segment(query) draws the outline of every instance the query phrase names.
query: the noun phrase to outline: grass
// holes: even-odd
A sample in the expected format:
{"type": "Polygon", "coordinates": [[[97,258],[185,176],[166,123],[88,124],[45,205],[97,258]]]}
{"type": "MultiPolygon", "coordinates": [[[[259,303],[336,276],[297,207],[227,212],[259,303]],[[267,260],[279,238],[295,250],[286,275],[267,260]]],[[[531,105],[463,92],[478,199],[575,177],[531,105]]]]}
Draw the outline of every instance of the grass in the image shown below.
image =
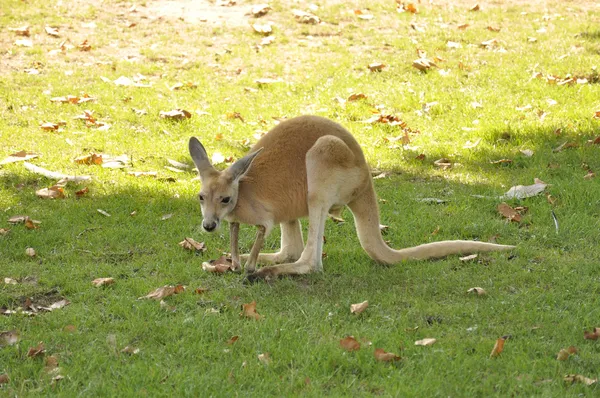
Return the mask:
{"type": "MultiPolygon", "coordinates": [[[[343,2],[319,2],[320,26],[296,23],[290,10],[301,5],[277,0],[264,20],[274,21],[275,42],[257,49],[261,38],[246,25],[229,27],[208,21],[192,24],[173,17],[158,18],[157,3],[105,2],[64,1],[58,5],[8,0],[0,13],[1,27],[30,26],[33,48],[15,46],[16,34],[3,28],[0,79],[1,157],[23,149],[42,154],[31,163],[63,173],[94,176],[92,182],[66,185],[66,199],[42,200],[34,192],[56,182],[27,171],[20,162],[0,168],[0,227],[11,230],[0,238],[1,278],[13,278],[19,283],[0,285],[0,308],[16,310],[28,299],[43,306],[66,297],[71,305],[32,317],[18,314],[0,317],[0,330],[18,330],[20,342],[0,349],[0,372],[10,378],[0,389],[5,396],[72,395],[304,396],[596,396],[599,387],[564,383],[564,374],[578,374],[597,379],[598,343],[583,339],[583,331],[598,326],[600,189],[596,179],[583,179],[588,170],[600,171],[600,146],[587,144],[599,134],[600,89],[595,78],[600,56],[597,26],[600,10],[593,2],[481,2],[481,11],[469,12],[470,3],[419,5],[419,14],[397,13],[393,2],[369,1],[360,5],[375,17],[363,21],[343,2]],[[229,250],[227,226],[214,236],[202,232],[196,194],[200,187],[191,172],[178,173],[165,169],[168,158],[192,164],[186,151],[189,135],[199,136],[209,151],[240,157],[247,149],[243,141],[276,125],[274,119],[307,113],[329,117],[345,125],[359,140],[371,165],[390,174],[374,181],[381,202],[382,224],[391,225],[385,236],[395,248],[445,239],[491,239],[519,246],[512,254],[481,255],[475,262],[461,262],[457,257],[385,267],[373,263],[359,246],[348,211],[343,224],[327,223],[323,274],[245,286],[240,275],[215,276],[202,271],[200,264],[229,250]],[[529,185],[537,177],[548,183],[554,204],[543,195],[508,204],[529,207],[521,223],[506,223],[495,209],[501,200],[476,198],[472,195],[499,196],[514,185],[529,185]],[[133,165],[123,171],[76,164],[73,159],[92,152],[129,156],[133,165]],[[364,124],[376,108],[399,117],[413,130],[408,147],[385,140],[403,134],[400,128],[382,124],[364,124]],[[166,284],[187,286],[186,292],[164,299],[171,309],[138,297],[166,284]],[[43,341],[47,356],[56,356],[63,379],[55,382],[43,359],[27,357],[28,349],[43,341]],[[411,66],[418,47],[440,66],[424,73],[411,66]],[[124,87],[101,80],[143,75],[150,88],[124,87]],[[52,103],[49,98],[87,93],[98,100],[80,105],[52,103]],[[589,84],[551,84],[536,74],[587,77],[589,84]],[[38,230],[8,224],[8,218],[21,213],[43,222],[38,230]],[[208,251],[198,256],[177,246],[187,236],[206,243],[208,251]],[[75,46],[88,38],[92,50],[50,54],[66,38],[75,46]],[[111,127],[103,131],[73,119],[85,109],[111,127]],[[189,110],[194,116],[179,123],[162,119],[157,114],[177,108],[189,110]],[[262,321],[239,317],[241,304],[256,300],[262,321]],[[341,350],[339,339],[353,334],[363,345],[357,353],[341,350]],[[372,353],[378,347],[403,357],[393,364],[377,362],[372,353]],[[499,358],[488,358],[497,337],[511,335],[499,358]],[[368,300],[371,306],[359,316],[349,314],[349,304],[368,300]],[[40,122],[67,121],[61,132],[43,131],[40,122]],[[555,360],[560,349],[575,345],[579,351],[566,361],[555,360]],[[115,285],[93,288],[92,279],[113,276],[115,285]],[[448,170],[437,169],[432,162],[445,156],[455,164],[448,170]],[[158,178],[135,178],[126,171],[158,171],[158,178]],[[439,340],[431,347],[416,347],[413,342],[430,336],[439,340]],[[268,76],[283,82],[259,87],[254,80],[268,76]],[[179,82],[197,84],[196,88],[173,91],[168,88],[179,82]],[[381,73],[370,72],[366,67],[376,61],[387,65],[381,73]],[[486,297],[465,294],[474,285],[486,289],[486,297]],[[365,93],[367,100],[343,102],[352,93],[365,93]],[[45,34],[45,25],[58,27],[60,39],[45,34]],[[440,206],[423,203],[422,198],[446,199],[440,206]],[[256,357],[269,352],[272,362],[266,366],[256,357]],[[78,200],[74,191],[88,186],[89,193],[78,200]],[[125,346],[140,348],[137,355],[120,352],[125,346]],[[578,145],[561,151],[552,151],[567,141],[578,145]],[[482,48],[481,41],[497,39],[492,48],[482,48]],[[514,162],[502,165],[489,163],[506,157],[514,162]],[[27,247],[35,248],[36,258],[24,254],[27,247]],[[460,43],[460,48],[447,48],[447,41],[460,43]],[[210,289],[202,295],[193,294],[198,287],[210,289]],[[132,108],[147,110],[146,116],[133,113],[132,108]],[[244,121],[227,116],[239,111],[244,121]],[[535,152],[530,158],[521,153],[525,148],[535,152]],[[481,139],[474,149],[463,146],[481,139]],[[560,223],[556,232],[552,210],[560,223]]],[[[241,232],[242,253],[249,250],[255,231],[247,226],[241,232]]],[[[267,250],[278,249],[276,232],[267,240],[267,250]]]]}

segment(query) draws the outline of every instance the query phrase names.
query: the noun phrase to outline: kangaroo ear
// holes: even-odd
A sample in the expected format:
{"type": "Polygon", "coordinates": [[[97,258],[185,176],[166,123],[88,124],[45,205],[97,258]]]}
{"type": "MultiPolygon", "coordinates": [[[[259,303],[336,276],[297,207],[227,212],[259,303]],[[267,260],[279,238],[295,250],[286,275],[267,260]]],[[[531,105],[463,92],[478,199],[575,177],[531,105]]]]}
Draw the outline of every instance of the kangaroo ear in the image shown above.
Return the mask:
{"type": "Polygon", "coordinates": [[[246,155],[235,162],[224,172],[233,180],[238,180],[244,176],[250,168],[251,165],[256,156],[263,150],[263,147],[251,153],[246,155]]]}
{"type": "Polygon", "coordinates": [[[189,141],[189,151],[192,158],[200,174],[203,174],[205,171],[214,170],[214,169],[209,160],[205,149],[198,139],[195,137],[191,137],[189,141]]]}

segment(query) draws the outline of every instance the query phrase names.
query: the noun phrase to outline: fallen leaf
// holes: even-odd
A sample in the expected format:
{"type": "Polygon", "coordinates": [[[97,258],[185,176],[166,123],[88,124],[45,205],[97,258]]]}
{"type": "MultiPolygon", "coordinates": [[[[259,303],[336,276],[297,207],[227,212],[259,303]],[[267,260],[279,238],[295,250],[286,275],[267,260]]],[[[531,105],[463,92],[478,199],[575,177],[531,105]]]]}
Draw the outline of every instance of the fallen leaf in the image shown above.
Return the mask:
{"type": "Polygon", "coordinates": [[[124,353],[131,355],[134,355],[139,353],[140,351],[140,349],[132,346],[126,346],[119,352],[124,353]]]}
{"type": "Polygon", "coordinates": [[[539,194],[544,191],[548,184],[536,178],[533,185],[525,186],[520,185],[511,187],[505,194],[499,197],[501,199],[522,199],[538,195],[539,194]]]}
{"type": "Polygon", "coordinates": [[[195,294],[200,294],[198,295],[206,293],[209,289],[207,288],[196,288],[194,291],[195,294]]]}
{"type": "Polygon", "coordinates": [[[597,341],[600,336],[600,329],[599,327],[595,327],[591,332],[585,331],[584,332],[584,339],[597,341]]]}
{"type": "Polygon", "coordinates": [[[502,29],[500,27],[496,27],[494,26],[488,25],[486,29],[493,32],[498,32],[502,29]]]}
{"type": "Polygon", "coordinates": [[[576,382],[584,384],[588,386],[592,385],[597,383],[597,379],[593,379],[577,374],[572,374],[564,376],[564,381],[570,383],[574,383],[576,382]]]}
{"type": "Polygon", "coordinates": [[[89,155],[85,155],[77,158],[73,161],[78,164],[89,165],[101,165],[103,162],[103,154],[91,153],[89,155]]]}
{"type": "Polygon", "coordinates": [[[467,293],[475,293],[479,296],[481,296],[486,295],[486,291],[483,288],[479,287],[474,287],[467,290],[467,293]]]}
{"type": "Polygon", "coordinates": [[[375,62],[368,65],[368,69],[372,72],[380,72],[387,66],[384,64],[379,62],[375,62]]]}
{"type": "Polygon", "coordinates": [[[459,260],[463,262],[467,262],[476,259],[478,256],[478,254],[474,254],[466,256],[463,257],[459,257],[459,260]]]}
{"type": "Polygon", "coordinates": [[[186,238],[183,241],[179,242],[180,246],[187,250],[204,252],[206,249],[204,242],[198,242],[191,238],[186,238]]]}
{"type": "Polygon", "coordinates": [[[97,287],[106,286],[116,283],[115,282],[114,278],[110,277],[107,277],[103,278],[98,278],[93,280],[92,283],[92,284],[97,287]]]}
{"type": "Polygon", "coordinates": [[[573,142],[565,142],[559,146],[558,147],[553,149],[552,151],[556,153],[556,152],[560,152],[566,149],[579,147],[578,146],[578,144],[573,142]]]}
{"type": "Polygon", "coordinates": [[[76,197],[79,198],[83,197],[85,195],[89,192],[89,189],[86,187],[83,188],[75,192],[76,197]]]}
{"type": "Polygon", "coordinates": [[[41,222],[34,220],[33,220],[28,217],[25,219],[24,226],[28,229],[36,229],[40,228],[38,224],[41,222]]]}
{"type": "Polygon", "coordinates": [[[473,12],[481,10],[480,9],[480,8],[479,4],[476,4],[470,8],[469,7],[469,11],[473,12]]]}
{"type": "Polygon", "coordinates": [[[26,161],[35,158],[36,158],[40,155],[30,152],[27,152],[23,150],[12,154],[10,155],[6,158],[1,161],[0,160],[0,165],[1,165],[22,161],[26,161]]]}
{"type": "Polygon", "coordinates": [[[131,171],[127,174],[136,177],[149,177],[156,178],[158,175],[159,174],[155,171],[131,171]]]}
{"type": "Polygon", "coordinates": [[[0,236],[6,236],[10,231],[10,229],[4,228],[0,228],[0,236]]]}
{"type": "Polygon", "coordinates": [[[36,253],[34,249],[30,247],[28,248],[26,248],[25,252],[27,256],[31,257],[35,257],[36,255],[36,253]]]}
{"type": "Polygon", "coordinates": [[[251,303],[246,304],[242,304],[242,311],[240,314],[240,316],[257,320],[261,319],[261,315],[259,315],[256,311],[256,301],[252,301],[251,303]]]}
{"type": "Polygon", "coordinates": [[[570,356],[571,355],[569,351],[566,349],[561,349],[557,355],[557,360],[562,361],[563,361],[567,360],[570,356]]]}
{"type": "Polygon", "coordinates": [[[524,156],[528,157],[532,157],[534,153],[532,150],[528,149],[523,149],[525,150],[520,150],[520,151],[524,156]]]}
{"type": "Polygon", "coordinates": [[[19,332],[16,330],[9,330],[11,331],[6,331],[0,332],[0,347],[5,346],[13,345],[17,343],[19,341],[20,337],[19,332]]]}
{"type": "Polygon", "coordinates": [[[48,307],[50,310],[51,311],[56,309],[60,309],[70,304],[70,301],[66,300],[67,299],[63,299],[53,303],[48,307]]]}
{"type": "Polygon", "coordinates": [[[273,9],[267,4],[255,4],[257,5],[253,5],[250,12],[255,18],[261,17],[265,15],[270,11],[273,9]]]}
{"type": "Polygon", "coordinates": [[[77,48],[81,51],[90,51],[92,47],[89,43],[87,39],[84,40],[84,41],[77,45],[77,48]]]}
{"type": "Polygon", "coordinates": [[[55,185],[49,188],[44,188],[36,191],[36,196],[37,196],[44,199],[50,199],[65,198],[64,190],[62,186],[55,185]]]}
{"type": "Polygon", "coordinates": [[[265,85],[277,83],[281,83],[283,81],[280,79],[274,79],[266,77],[262,78],[260,78],[254,81],[259,85],[265,85]]]}
{"type": "Polygon", "coordinates": [[[435,161],[434,162],[434,166],[438,167],[442,169],[447,169],[451,168],[453,164],[452,163],[449,159],[445,158],[442,158],[435,161]]]}
{"type": "Polygon", "coordinates": [[[374,352],[375,359],[378,361],[387,362],[393,361],[397,361],[401,359],[401,357],[393,353],[389,353],[380,348],[376,348],[374,352]]]}
{"type": "Polygon", "coordinates": [[[40,124],[40,128],[47,131],[55,131],[59,129],[59,124],[50,122],[43,122],[40,124]]]}
{"type": "Polygon", "coordinates": [[[299,10],[292,10],[293,14],[296,20],[300,22],[300,23],[311,24],[319,24],[321,21],[319,17],[309,12],[307,12],[299,10]]]}
{"type": "Polygon", "coordinates": [[[9,383],[10,380],[7,374],[0,374],[0,384],[5,384],[9,383]]]}
{"type": "Polygon", "coordinates": [[[59,37],[59,34],[57,29],[50,26],[45,26],[45,32],[49,35],[55,37],[59,37]]]}
{"type": "Polygon", "coordinates": [[[273,31],[271,25],[269,24],[252,24],[252,27],[255,32],[264,35],[270,35],[272,32],[273,31]]]}
{"type": "Polygon", "coordinates": [[[14,278],[5,277],[4,280],[4,284],[16,285],[18,284],[17,280],[13,279],[14,278]]]}
{"type": "Polygon", "coordinates": [[[426,338],[424,339],[415,341],[414,345],[415,344],[417,346],[430,346],[436,343],[437,340],[434,338],[426,338]]]}
{"type": "Polygon", "coordinates": [[[497,209],[500,214],[504,217],[511,221],[518,222],[520,222],[522,218],[520,214],[514,209],[506,203],[502,203],[498,205],[497,209]]]}
{"type": "Polygon", "coordinates": [[[258,354],[258,360],[262,363],[266,365],[267,365],[271,364],[272,360],[270,357],[269,353],[258,354]]]}
{"type": "Polygon", "coordinates": [[[502,353],[505,342],[507,338],[508,337],[504,336],[497,339],[490,355],[490,359],[491,358],[499,356],[502,353]]]}
{"type": "Polygon", "coordinates": [[[588,170],[587,174],[582,178],[586,179],[590,179],[595,178],[596,175],[595,174],[592,170],[588,170]]]}
{"type": "MultiPolygon", "coordinates": [[[[347,101],[351,102],[364,99],[367,99],[367,97],[365,94],[361,93],[352,93],[347,99],[347,101]]],[[[599,138],[600,140],[600,137],[599,138]]]]}
{"type": "Polygon", "coordinates": [[[16,35],[20,36],[24,36],[29,37],[30,35],[30,33],[29,26],[27,25],[16,28],[8,28],[9,31],[15,32],[16,35]]]}
{"type": "Polygon", "coordinates": [[[107,217],[112,217],[110,216],[112,215],[107,212],[101,209],[97,209],[97,212],[107,217]]]}
{"type": "Polygon", "coordinates": [[[233,336],[229,339],[228,339],[226,343],[229,345],[231,345],[235,343],[239,338],[239,336],[235,335],[236,336],[233,336]]]}
{"type": "Polygon", "coordinates": [[[59,180],[64,182],[69,181],[74,181],[74,182],[91,180],[91,176],[77,175],[79,176],[73,176],[51,171],[38,166],[32,164],[28,162],[24,162],[23,164],[26,169],[32,172],[43,176],[48,178],[53,179],[59,180]]]}
{"type": "Polygon", "coordinates": [[[166,297],[183,292],[186,288],[182,285],[178,285],[174,286],[170,285],[166,285],[166,286],[158,288],[151,292],[146,295],[137,299],[151,299],[160,300],[166,297]]]}
{"type": "Polygon", "coordinates": [[[63,328],[64,331],[69,333],[73,333],[77,331],[77,327],[74,325],[68,325],[63,328]]]}
{"type": "Polygon", "coordinates": [[[364,302],[353,304],[350,307],[350,312],[354,314],[359,314],[361,313],[368,307],[369,303],[368,301],[364,301],[364,302]]]}
{"type": "Polygon", "coordinates": [[[188,165],[189,164],[179,162],[171,159],[167,159],[168,163],[169,163],[176,168],[181,169],[192,169],[192,166],[188,165]]]}
{"type": "Polygon", "coordinates": [[[54,355],[49,356],[45,357],[45,367],[44,369],[47,374],[58,372],[59,367],[57,366],[59,365],[58,358],[54,355]]]}
{"type": "Polygon", "coordinates": [[[348,336],[340,340],[340,346],[347,351],[351,351],[350,352],[359,350],[361,346],[359,342],[352,336],[348,336]]]}
{"type": "Polygon", "coordinates": [[[499,159],[501,160],[491,161],[490,160],[490,164],[509,164],[513,163],[513,160],[509,159],[499,159]]]}
{"type": "Polygon", "coordinates": [[[35,347],[30,347],[27,353],[27,357],[29,357],[33,358],[43,356],[45,353],[45,348],[42,342],[41,342],[35,347]]]}
{"type": "Polygon", "coordinates": [[[426,58],[420,58],[414,61],[413,60],[412,66],[421,71],[426,71],[430,69],[432,67],[437,67],[437,65],[432,61],[426,58]]]}
{"type": "Polygon", "coordinates": [[[33,43],[31,40],[27,39],[19,39],[14,42],[14,43],[16,46],[25,47],[33,47],[33,43]]]}
{"type": "Polygon", "coordinates": [[[174,109],[176,110],[168,111],[162,111],[158,113],[161,118],[173,120],[182,120],[187,118],[191,118],[191,113],[185,110],[181,109],[174,109]]]}

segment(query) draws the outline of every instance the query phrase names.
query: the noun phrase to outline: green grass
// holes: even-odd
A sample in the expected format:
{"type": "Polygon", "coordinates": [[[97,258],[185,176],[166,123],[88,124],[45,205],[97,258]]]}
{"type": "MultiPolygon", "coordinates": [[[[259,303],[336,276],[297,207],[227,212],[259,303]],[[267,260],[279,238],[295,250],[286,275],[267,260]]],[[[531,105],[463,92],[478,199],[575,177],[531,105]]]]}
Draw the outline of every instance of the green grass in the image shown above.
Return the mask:
{"type": "MultiPolygon", "coordinates": [[[[32,317],[13,315],[0,317],[0,331],[18,329],[21,339],[16,345],[0,348],[0,372],[11,379],[0,387],[0,396],[173,396],[294,396],[596,396],[599,387],[564,383],[564,375],[574,373],[597,379],[599,343],[583,339],[583,331],[599,325],[600,189],[597,179],[583,179],[588,169],[600,172],[600,146],[586,143],[600,135],[600,121],[592,117],[600,108],[600,88],[594,78],[600,63],[599,8],[592,2],[534,2],[497,5],[481,1],[482,11],[468,12],[471,1],[452,6],[419,5],[419,14],[396,13],[394,2],[368,1],[360,6],[375,15],[372,21],[359,20],[344,2],[321,2],[316,12],[325,23],[317,26],[296,23],[291,11],[302,5],[278,0],[263,21],[274,21],[275,43],[255,50],[261,38],[246,25],[229,27],[207,22],[192,24],[173,18],[156,19],[155,3],[137,4],[137,12],[129,12],[133,2],[62,2],[62,6],[7,0],[0,11],[0,27],[31,26],[32,49],[12,45],[18,36],[4,28],[0,33],[0,158],[22,149],[42,154],[31,163],[63,173],[93,175],[92,182],[66,185],[66,199],[42,200],[34,192],[56,182],[27,171],[20,162],[0,168],[0,227],[11,231],[0,239],[0,278],[16,278],[18,285],[0,284],[0,308],[17,309],[28,297],[44,306],[65,297],[71,305],[32,317]],[[514,252],[484,255],[474,262],[461,262],[457,257],[385,267],[376,264],[360,249],[349,211],[344,224],[326,224],[325,273],[246,286],[241,275],[214,276],[201,270],[201,262],[221,255],[229,248],[227,225],[213,236],[202,232],[195,174],[169,172],[167,158],[190,163],[186,142],[191,135],[199,136],[209,151],[239,157],[247,150],[242,141],[275,126],[275,119],[308,113],[326,116],[343,124],[358,138],[372,167],[390,172],[390,177],[375,180],[387,240],[396,248],[445,239],[491,239],[519,246],[514,252]],[[508,203],[530,208],[521,223],[506,223],[495,210],[501,200],[476,198],[472,195],[499,196],[515,185],[530,185],[536,177],[548,182],[554,205],[544,195],[508,203]],[[401,136],[400,128],[362,122],[372,117],[375,107],[402,118],[413,131],[409,147],[390,148],[384,138],[401,136]],[[122,171],[75,164],[74,159],[91,152],[130,156],[133,166],[122,171]],[[27,350],[41,342],[58,361],[64,379],[53,383],[42,358],[27,358],[27,350]],[[187,286],[186,292],[164,299],[175,312],[138,297],[166,284],[187,286]],[[423,74],[411,66],[417,48],[442,59],[437,68],[423,74]],[[555,85],[531,75],[589,76],[590,84],[555,85]],[[101,80],[143,74],[151,88],[122,87],[101,80]],[[80,105],[51,103],[49,98],[86,93],[98,100],[80,105]],[[100,131],[72,118],[87,109],[111,128],[100,131]],[[178,123],[161,119],[158,112],[177,108],[192,111],[192,118],[178,123]],[[75,46],[88,38],[93,50],[50,54],[66,38],[75,46]],[[8,224],[8,218],[21,213],[43,222],[38,230],[8,224]],[[206,243],[208,251],[198,256],[177,246],[187,236],[206,243]],[[241,305],[256,300],[262,321],[239,317],[241,305]],[[360,351],[350,353],[340,349],[339,340],[349,334],[363,342],[360,351]],[[374,361],[375,347],[403,356],[394,365],[374,361]],[[489,359],[495,340],[511,334],[500,357],[489,359]],[[349,305],[367,299],[371,306],[360,316],[350,315],[349,305]],[[560,349],[575,345],[579,352],[564,362],[555,360],[560,349]],[[42,131],[40,122],[68,122],[61,132],[42,131]],[[432,162],[445,156],[457,164],[447,171],[436,168],[432,162]],[[113,276],[115,285],[93,288],[92,279],[113,276]],[[126,171],[158,171],[158,178],[135,178],[126,171]],[[431,347],[415,347],[414,341],[429,336],[439,340],[431,347]],[[259,87],[254,80],[264,77],[279,78],[282,83],[259,87]],[[197,88],[173,91],[168,88],[179,82],[194,82],[197,88]],[[375,61],[388,65],[381,73],[371,73],[366,66],[375,61]],[[339,103],[352,93],[366,93],[367,100],[339,103]],[[61,38],[46,36],[44,25],[58,26],[61,38]],[[465,293],[476,285],[488,293],[480,298],[465,293]],[[119,352],[127,345],[141,349],[135,356],[119,352]],[[429,205],[421,198],[444,198],[445,204],[429,205]],[[488,50],[479,44],[495,37],[498,45],[488,50]],[[272,362],[265,366],[256,357],[269,352],[272,362]],[[577,147],[554,152],[564,142],[577,143],[577,147]],[[489,163],[505,157],[514,161],[506,166],[489,163]],[[78,200],[74,192],[87,186],[90,192],[78,200]],[[447,41],[460,42],[462,48],[447,49],[447,41]],[[40,75],[25,74],[24,68],[38,68],[40,75]],[[25,255],[28,246],[37,250],[34,259],[25,255]],[[520,154],[522,148],[534,150],[532,158],[520,154]],[[245,122],[226,116],[239,111],[245,122]],[[411,22],[425,27],[425,33],[412,29],[411,22]],[[193,294],[197,287],[210,289],[203,295],[193,294]],[[226,341],[236,334],[240,339],[230,346],[226,341]],[[131,108],[147,110],[147,115],[137,115],[131,108]],[[462,147],[481,138],[476,148],[462,147]],[[557,233],[551,213],[560,221],[557,233]],[[424,103],[438,102],[425,112],[424,103]],[[96,28],[81,26],[94,20],[96,28]]],[[[249,251],[255,230],[245,226],[241,233],[242,252],[249,251]]],[[[279,238],[274,232],[265,247],[276,251],[279,238]]]]}

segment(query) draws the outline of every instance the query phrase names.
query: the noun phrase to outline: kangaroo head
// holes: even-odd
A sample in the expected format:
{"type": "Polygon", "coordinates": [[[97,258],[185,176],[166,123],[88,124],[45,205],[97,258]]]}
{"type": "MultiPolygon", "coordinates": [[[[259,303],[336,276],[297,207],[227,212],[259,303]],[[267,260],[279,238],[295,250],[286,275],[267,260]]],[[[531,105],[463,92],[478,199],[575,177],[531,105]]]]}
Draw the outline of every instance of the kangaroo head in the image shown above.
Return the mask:
{"type": "Polygon", "coordinates": [[[189,141],[189,148],[190,154],[194,162],[198,169],[202,185],[199,197],[203,219],[203,228],[210,233],[219,227],[220,223],[236,206],[238,198],[239,181],[248,171],[254,159],[262,149],[262,148],[243,157],[235,162],[224,171],[218,171],[211,164],[205,149],[197,138],[191,137],[189,141]]]}

